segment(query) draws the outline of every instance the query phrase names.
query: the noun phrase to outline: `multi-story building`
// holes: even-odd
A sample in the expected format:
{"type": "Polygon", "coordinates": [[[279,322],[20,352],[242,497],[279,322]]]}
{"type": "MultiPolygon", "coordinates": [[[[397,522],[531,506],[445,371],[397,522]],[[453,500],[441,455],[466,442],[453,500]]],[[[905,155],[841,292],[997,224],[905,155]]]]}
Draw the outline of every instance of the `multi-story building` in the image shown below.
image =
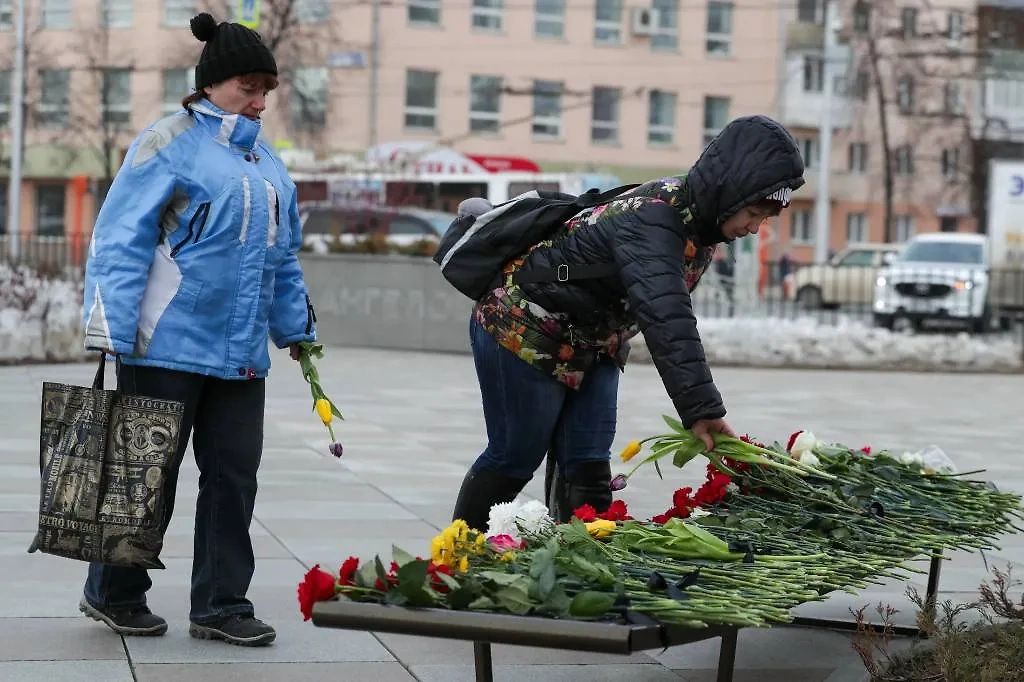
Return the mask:
{"type": "MultiPolygon", "coordinates": [[[[975,229],[970,188],[971,120],[975,107],[978,61],[973,39],[975,22],[974,0],[954,0],[938,6],[924,0],[910,0],[900,5],[859,0],[841,5],[837,47],[831,56],[833,79],[831,159],[829,171],[829,244],[833,249],[856,242],[904,241],[916,232],[975,229]]],[[[789,230],[782,230],[780,244],[789,246],[796,260],[809,260],[816,235],[815,197],[818,189],[825,64],[825,4],[823,0],[800,0],[793,9],[786,33],[787,75],[782,117],[806,149],[808,190],[799,194],[790,213],[789,230]]]]}
{"type": "MultiPolygon", "coordinates": [[[[284,82],[265,118],[269,139],[325,156],[336,153],[363,154],[372,144],[408,140],[447,143],[466,153],[526,156],[546,171],[599,169],[633,182],[684,169],[696,159],[708,139],[733,117],[754,112],[777,113],[781,28],[778,7],[763,0],[706,1],[652,0],[629,4],[619,0],[412,0],[378,5],[376,22],[372,4],[335,0],[262,0],[260,31],[274,43],[284,82]],[[379,69],[369,69],[373,54],[379,55],[379,69]]],[[[189,33],[188,19],[208,4],[186,0],[30,0],[23,227],[52,236],[89,228],[95,204],[133,134],[162,113],[173,111],[187,91],[201,46],[189,33]]],[[[11,60],[13,1],[0,0],[0,59],[11,60]]],[[[10,64],[0,64],[0,123],[6,124],[10,105],[10,64]]]]}
{"type": "MultiPolygon", "coordinates": [[[[265,117],[266,137],[281,146],[308,150],[317,156],[364,155],[375,145],[408,142],[450,146],[466,154],[528,157],[544,171],[593,171],[614,174],[626,183],[688,168],[714,134],[733,117],[758,112],[780,117],[804,147],[808,182],[773,233],[772,251],[787,245],[796,260],[810,260],[815,231],[814,202],[819,180],[820,119],[824,101],[824,0],[776,3],[763,0],[411,0],[399,3],[342,0],[260,0],[260,31],[273,47],[283,74],[265,117]]],[[[973,229],[972,190],[978,139],[987,139],[1024,123],[1017,57],[1021,31],[983,46],[1005,50],[982,79],[976,24],[1014,26],[1009,9],[976,13],[973,0],[950,0],[938,6],[923,0],[909,0],[902,6],[863,1],[840,3],[843,23],[835,56],[830,175],[830,246],[835,249],[855,241],[903,240],[916,231],[973,229]],[[889,228],[885,227],[885,204],[891,204],[889,228]]],[[[202,9],[227,18],[241,3],[237,0],[29,0],[22,230],[59,238],[89,233],[96,206],[132,137],[149,122],[176,109],[192,83],[192,71],[202,46],[189,33],[188,20],[202,9]]],[[[14,0],[0,0],[0,229],[5,216],[14,0]]]]}

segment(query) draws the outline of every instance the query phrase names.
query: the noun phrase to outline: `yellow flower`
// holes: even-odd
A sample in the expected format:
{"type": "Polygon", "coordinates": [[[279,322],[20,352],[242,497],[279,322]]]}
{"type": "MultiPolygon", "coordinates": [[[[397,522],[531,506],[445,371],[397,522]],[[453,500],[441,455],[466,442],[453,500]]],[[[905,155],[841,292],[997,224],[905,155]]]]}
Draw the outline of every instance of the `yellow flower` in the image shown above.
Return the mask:
{"type": "Polygon", "coordinates": [[[628,462],[641,451],[641,444],[635,440],[629,442],[620,454],[621,462],[628,462]]]}
{"type": "Polygon", "coordinates": [[[468,556],[463,555],[459,560],[458,565],[458,571],[464,573],[468,571],[469,567],[469,561],[468,556]]]}
{"type": "Polygon", "coordinates": [[[330,425],[333,416],[330,401],[324,398],[321,398],[315,401],[315,410],[325,425],[330,425]]]}
{"type": "Polygon", "coordinates": [[[594,521],[586,523],[585,525],[589,533],[596,538],[600,539],[606,537],[617,528],[616,522],[602,519],[598,519],[594,521]]]}
{"type": "Polygon", "coordinates": [[[505,551],[500,557],[501,562],[509,562],[514,561],[516,557],[516,553],[512,551],[505,551]]]}

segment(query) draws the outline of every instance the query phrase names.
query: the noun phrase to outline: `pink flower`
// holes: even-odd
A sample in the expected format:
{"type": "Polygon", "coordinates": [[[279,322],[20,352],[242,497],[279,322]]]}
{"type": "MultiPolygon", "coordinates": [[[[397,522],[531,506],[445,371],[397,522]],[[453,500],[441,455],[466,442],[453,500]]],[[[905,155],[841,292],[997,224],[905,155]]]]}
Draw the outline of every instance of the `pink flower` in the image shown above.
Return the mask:
{"type": "Polygon", "coordinates": [[[509,535],[505,534],[490,536],[487,540],[492,549],[499,553],[503,553],[507,551],[519,550],[525,547],[525,542],[521,540],[517,540],[509,535]]]}

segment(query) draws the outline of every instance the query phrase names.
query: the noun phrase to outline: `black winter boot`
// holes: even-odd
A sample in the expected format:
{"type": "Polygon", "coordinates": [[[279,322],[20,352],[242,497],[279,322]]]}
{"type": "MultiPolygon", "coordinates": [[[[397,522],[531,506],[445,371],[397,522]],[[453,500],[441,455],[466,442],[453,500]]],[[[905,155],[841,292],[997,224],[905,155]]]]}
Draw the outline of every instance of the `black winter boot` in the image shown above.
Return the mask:
{"type": "Polygon", "coordinates": [[[548,502],[551,515],[559,523],[567,523],[572,517],[574,510],[586,504],[591,505],[598,513],[606,511],[612,502],[611,481],[611,469],[609,460],[595,460],[575,464],[571,479],[565,478],[556,470],[553,476],[552,487],[548,502]]]}
{"type": "Polygon", "coordinates": [[[489,523],[489,513],[492,505],[513,501],[529,481],[528,479],[519,479],[508,477],[488,468],[481,468],[467,472],[458,495],[452,519],[463,519],[469,527],[485,533],[489,523]]]}

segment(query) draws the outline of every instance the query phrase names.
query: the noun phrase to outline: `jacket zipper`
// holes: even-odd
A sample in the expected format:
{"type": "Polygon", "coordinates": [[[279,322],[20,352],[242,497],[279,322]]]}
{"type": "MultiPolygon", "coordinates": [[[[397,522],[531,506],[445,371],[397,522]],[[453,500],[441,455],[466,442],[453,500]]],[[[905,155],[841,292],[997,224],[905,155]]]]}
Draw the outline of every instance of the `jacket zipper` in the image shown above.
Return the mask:
{"type": "Polygon", "coordinates": [[[210,206],[209,202],[203,202],[197,209],[189,223],[187,232],[185,236],[170,252],[170,257],[175,258],[180,251],[191,239],[193,244],[197,242],[205,226],[210,206]],[[199,232],[193,237],[196,222],[202,215],[202,222],[199,228],[199,232]]]}

